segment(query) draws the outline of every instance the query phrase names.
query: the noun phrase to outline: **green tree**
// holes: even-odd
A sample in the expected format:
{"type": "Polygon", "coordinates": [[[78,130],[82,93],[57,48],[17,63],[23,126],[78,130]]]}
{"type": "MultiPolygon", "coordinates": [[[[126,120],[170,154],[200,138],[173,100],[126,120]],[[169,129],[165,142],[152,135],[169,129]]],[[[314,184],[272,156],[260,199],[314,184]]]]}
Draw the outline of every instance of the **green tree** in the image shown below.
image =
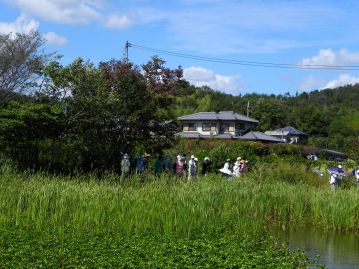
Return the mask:
{"type": "MultiPolygon", "coordinates": [[[[52,79],[53,87],[59,90],[67,89],[70,93],[64,100],[67,116],[67,128],[64,135],[64,139],[72,158],[76,159],[80,168],[88,169],[97,168],[103,169],[108,168],[114,168],[119,162],[120,155],[126,152],[134,152],[138,150],[158,151],[170,145],[174,134],[165,123],[166,116],[160,111],[166,110],[171,103],[170,86],[177,77],[171,75],[163,78],[161,71],[155,74],[149,66],[146,70],[147,74],[143,75],[140,69],[130,63],[114,60],[100,63],[97,67],[90,62],[85,62],[81,59],[78,59],[68,66],[64,67],[57,63],[53,63],[46,69],[46,75],[52,79]]],[[[163,72],[167,74],[168,70],[163,67],[163,72]]],[[[152,65],[153,69],[159,65],[152,65]]]]}
{"type": "Polygon", "coordinates": [[[44,43],[43,39],[39,33],[35,31],[28,34],[0,34],[0,105],[6,102],[12,98],[14,92],[23,92],[38,86],[39,78],[42,74],[43,69],[51,56],[43,54],[40,50],[44,43]]]}
{"type": "Polygon", "coordinates": [[[21,166],[28,167],[35,167],[39,166],[39,149],[44,141],[57,138],[61,135],[64,128],[64,111],[62,107],[32,102],[26,103],[21,103],[17,101],[11,101],[8,105],[0,110],[0,146],[3,152],[18,162],[21,166]]]}

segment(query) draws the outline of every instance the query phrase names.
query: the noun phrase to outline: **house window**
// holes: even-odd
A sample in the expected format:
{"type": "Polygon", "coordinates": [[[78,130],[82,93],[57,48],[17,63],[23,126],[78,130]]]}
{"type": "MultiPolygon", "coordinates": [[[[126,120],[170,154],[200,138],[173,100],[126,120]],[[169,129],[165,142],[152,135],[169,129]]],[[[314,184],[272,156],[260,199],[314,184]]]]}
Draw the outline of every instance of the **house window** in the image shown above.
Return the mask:
{"type": "Polygon", "coordinates": [[[188,131],[197,131],[197,127],[195,123],[188,123],[188,131]]]}
{"type": "Polygon", "coordinates": [[[225,123],[221,123],[221,129],[220,127],[221,132],[234,132],[234,123],[232,122],[233,123],[223,122],[225,123]]]}
{"type": "Polygon", "coordinates": [[[211,131],[211,128],[212,124],[208,122],[204,122],[202,125],[202,131],[211,131]]]}
{"type": "Polygon", "coordinates": [[[222,123],[221,126],[221,131],[224,132],[229,132],[230,126],[230,124],[228,123],[222,123]]]}

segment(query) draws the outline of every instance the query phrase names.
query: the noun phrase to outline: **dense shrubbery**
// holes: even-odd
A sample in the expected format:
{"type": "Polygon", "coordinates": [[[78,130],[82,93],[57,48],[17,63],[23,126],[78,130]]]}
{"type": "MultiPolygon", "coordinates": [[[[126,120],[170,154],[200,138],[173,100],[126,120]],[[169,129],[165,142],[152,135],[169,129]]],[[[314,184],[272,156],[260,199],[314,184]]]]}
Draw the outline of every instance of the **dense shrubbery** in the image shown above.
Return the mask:
{"type": "MultiPolygon", "coordinates": [[[[201,162],[206,155],[213,161],[213,168],[218,169],[222,167],[226,159],[229,158],[233,163],[238,156],[249,161],[250,166],[253,167],[258,162],[265,162],[273,165],[281,163],[289,163],[293,165],[300,163],[305,165],[309,169],[316,167],[320,168],[324,172],[328,167],[338,165],[338,163],[334,161],[322,159],[315,161],[309,160],[305,158],[306,147],[302,145],[286,144],[263,144],[255,142],[245,142],[233,140],[219,140],[215,139],[211,140],[201,140],[195,139],[191,140],[185,139],[180,139],[171,150],[167,151],[169,155],[175,156],[179,154],[195,155],[201,162]]],[[[341,164],[349,169],[355,167],[355,162],[347,162],[341,164]]]]}

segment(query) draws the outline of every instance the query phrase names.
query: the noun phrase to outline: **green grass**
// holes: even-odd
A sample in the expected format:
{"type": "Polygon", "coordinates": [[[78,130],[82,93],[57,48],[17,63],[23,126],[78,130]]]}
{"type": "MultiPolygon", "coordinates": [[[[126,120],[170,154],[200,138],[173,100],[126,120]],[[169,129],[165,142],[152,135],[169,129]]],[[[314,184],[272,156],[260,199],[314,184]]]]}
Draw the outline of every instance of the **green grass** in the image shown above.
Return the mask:
{"type": "Polygon", "coordinates": [[[145,184],[136,179],[128,183],[116,183],[116,177],[109,175],[100,180],[93,176],[70,178],[53,177],[37,174],[30,176],[11,172],[2,174],[0,181],[0,226],[24,226],[31,225],[40,230],[51,228],[60,231],[69,227],[80,234],[89,231],[100,231],[104,229],[123,234],[138,234],[152,232],[158,232],[169,236],[174,235],[189,236],[193,233],[231,231],[251,223],[253,218],[261,225],[266,221],[283,224],[314,224],[322,227],[349,230],[358,228],[359,218],[359,192],[357,188],[343,189],[333,192],[329,187],[326,179],[316,179],[324,182],[314,186],[304,183],[290,184],[264,177],[260,179],[253,173],[240,180],[227,181],[218,176],[207,177],[193,182],[188,182],[165,176],[156,180],[152,178],[145,184]]]}
{"type": "Polygon", "coordinates": [[[0,264],[11,264],[26,265],[52,267],[56,264],[66,267],[71,265],[75,267],[173,267],[184,268],[194,267],[249,268],[253,266],[260,268],[288,268],[305,267],[308,263],[303,254],[290,252],[265,234],[265,226],[275,224],[294,227],[309,224],[328,229],[356,230],[359,222],[359,190],[355,188],[340,189],[335,192],[329,188],[327,179],[318,179],[303,167],[297,167],[294,174],[293,167],[258,167],[252,172],[238,180],[227,181],[222,177],[214,175],[189,182],[165,175],[160,178],[148,177],[144,182],[135,177],[127,182],[120,182],[117,176],[109,173],[100,178],[93,175],[80,175],[75,177],[51,176],[40,173],[33,174],[17,173],[3,166],[0,175],[0,264]]]}

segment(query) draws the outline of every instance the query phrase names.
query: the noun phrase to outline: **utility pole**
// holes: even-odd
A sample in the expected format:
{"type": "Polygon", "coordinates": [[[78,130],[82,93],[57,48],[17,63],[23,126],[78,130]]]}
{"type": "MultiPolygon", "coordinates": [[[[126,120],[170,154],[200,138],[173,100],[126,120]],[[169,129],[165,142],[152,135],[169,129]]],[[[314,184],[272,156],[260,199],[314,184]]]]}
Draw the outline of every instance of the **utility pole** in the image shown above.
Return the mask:
{"type": "Polygon", "coordinates": [[[124,56],[124,60],[127,64],[128,62],[129,59],[128,58],[128,48],[132,46],[131,45],[127,40],[125,44],[124,56]]]}

